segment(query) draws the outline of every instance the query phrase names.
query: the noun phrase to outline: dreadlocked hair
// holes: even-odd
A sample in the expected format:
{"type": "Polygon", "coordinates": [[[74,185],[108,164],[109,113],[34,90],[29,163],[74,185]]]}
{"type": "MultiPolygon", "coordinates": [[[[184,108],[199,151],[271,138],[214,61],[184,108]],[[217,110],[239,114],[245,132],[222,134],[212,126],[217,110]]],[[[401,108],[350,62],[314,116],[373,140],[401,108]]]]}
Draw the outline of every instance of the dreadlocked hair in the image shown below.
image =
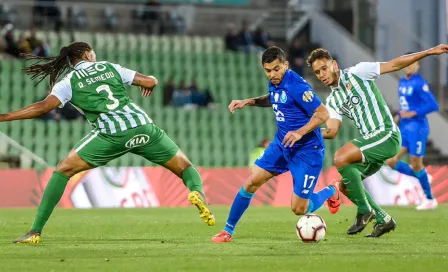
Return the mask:
{"type": "Polygon", "coordinates": [[[92,47],[88,44],[83,42],[72,42],[69,46],[65,46],[60,49],[59,56],[55,57],[42,57],[29,54],[20,54],[20,57],[25,60],[38,60],[37,62],[23,69],[26,75],[31,75],[31,79],[37,79],[38,81],[36,85],[46,78],[48,76],[50,76],[50,87],[52,88],[60,76],[65,74],[69,70],[71,69],[71,64],[78,60],[82,59],[83,54],[87,51],[91,51],[92,47]]]}

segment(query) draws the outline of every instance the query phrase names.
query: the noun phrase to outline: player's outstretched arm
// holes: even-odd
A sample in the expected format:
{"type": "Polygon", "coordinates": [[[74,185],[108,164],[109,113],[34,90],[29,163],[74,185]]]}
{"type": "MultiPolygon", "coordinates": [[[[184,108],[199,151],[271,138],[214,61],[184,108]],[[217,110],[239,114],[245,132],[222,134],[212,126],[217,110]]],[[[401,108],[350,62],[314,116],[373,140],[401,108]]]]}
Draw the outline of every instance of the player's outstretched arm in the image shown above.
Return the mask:
{"type": "Polygon", "coordinates": [[[439,55],[448,53],[448,44],[442,44],[435,47],[419,52],[407,55],[404,55],[386,62],[380,63],[380,74],[384,74],[397,71],[402,69],[421,59],[431,55],[439,55]]]}
{"type": "Polygon", "coordinates": [[[234,100],[229,104],[228,108],[231,113],[235,113],[235,109],[239,109],[243,108],[247,106],[264,107],[271,107],[272,105],[270,100],[270,96],[271,95],[267,94],[259,97],[242,100],[234,100]]]}
{"type": "Polygon", "coordinates": [[[324,139],[333,139],[335,138],[337,134],[341,124],[341,120],[333,118],[331,118],[326,121],[326,128],[322,128],[321,131],[324,139]]]}
{"type": "Polygon", "coordinates": [[[157,85],[158,84],[158,80],[153,76],[146,76],[141,74],[137,72],[132,83],[132,85],[141,87],[140,88],[140,90],[143,96],[145,97],[149,96],[157,85]]]}
{"type": "Polygon", "coordinates": [[[45,100],[35,103],[29,106],[19,110],[3,114],[0,114],[0,122],[4,122],[25,119],[30,119],[42,116],[55,109],[62,104],[57,97],[53,95],[49,95],[45,100]]]}
{"type": "Polygon", "coordinates": [[[324,104],[321,104],[314,112],[312,117],[307,124],[306,124],[298,130],[296,131],[291,131],[286,134],[282,142],[282,145],[286,147],[291,147],[298,141],[306,134],[312,131],[324,123],[328,120],[330,116],[329,112],[327,108],[324,104]]]}

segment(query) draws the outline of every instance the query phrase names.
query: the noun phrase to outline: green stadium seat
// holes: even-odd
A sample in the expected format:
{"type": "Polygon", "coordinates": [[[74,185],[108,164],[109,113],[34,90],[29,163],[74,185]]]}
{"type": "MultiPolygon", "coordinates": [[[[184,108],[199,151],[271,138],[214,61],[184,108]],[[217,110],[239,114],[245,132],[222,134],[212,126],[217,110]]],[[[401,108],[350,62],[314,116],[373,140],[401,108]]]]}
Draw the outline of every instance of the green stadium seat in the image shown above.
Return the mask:
{"type": "MultiPolygon", "coordinates": [[[[260,58],[258,54],[249,55],[228,53],[224,49],[222,37],[155,36],[123,34],[117,35],[102,33],[74,32],[74,39],[87,42],[94,46],[99,59],[117,63],[146,74],[151,74],[159,77],[160,85],[151,97],[143,98],[135,87],[127,87],[133,101],[144,109],[157,125],[163,129],[186,153],[196,165],[211,167],[236,166],[247,166],[248,154],[263,138],[272,138],[276,130],[274,115],[270,109],[253,108],[237,112],[234,116],[228,112],[227,105],[233,99],[258,96],[267,92],[267,81],[260,65],[260,58]],[[209,88],[219,105],[214,109],[205,109],[187,110],[162,106],[163,86],[169,77],[174,77],[177,85],[182,80],[186,80],[188,85],[194,77],[198,82],[200,89],[209,88]]],[[[80,140],[93,129],[86,121],[51,121],[32,120],[7,123],[1,130],[54,166],[80,140]]],[[[24,65],[23,61],[0,61],[0,107],[5,110],[17,109],[39,100],[46,95],[48,80],[36,86],[21,70],[24,65]]],[[[344,120],[340,134],[334,141],[326,141],[327,153],[325,160],[326,167],[331,166],[334,152],[351,138],[359,136],[357,130],[351,123],[344,120]]],[[[61,47],[72,42],[71,35],[67,32],[58,33],[51,31],[37,33],[51,42],[52,55],[56,55],[61,47]]],[[[136,155],[127,155],[110,163],[109,166],[147,166],[153,164],[136,155]]]]}

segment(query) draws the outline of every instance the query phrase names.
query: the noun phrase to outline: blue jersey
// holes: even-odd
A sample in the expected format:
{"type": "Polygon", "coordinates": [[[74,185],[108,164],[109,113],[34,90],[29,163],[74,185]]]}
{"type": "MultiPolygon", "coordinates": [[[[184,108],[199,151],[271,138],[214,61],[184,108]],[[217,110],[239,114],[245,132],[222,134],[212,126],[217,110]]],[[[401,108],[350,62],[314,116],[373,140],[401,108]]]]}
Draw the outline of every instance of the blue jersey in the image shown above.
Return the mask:
{"type": "Polygon", "coordinates": [[[400,129],[411,126],[429,130],[428,122],[426,115],[439,109],[437,102],[430,90],[429,85],[417,72],[408,79],[404,77],[400,79],[398,93],[399,93],[400,111],[414,111],[418,114],[412,118],[400,119],[400,129]]]}
{"type": "MultiPolygon", "coordinates": [[[[287,70],[281,83],[277,87],[269,82],[269,88],[270,98],[276,120],[278,130],[275,137],[276,143],[281,143],[288,132],[299,129],[309,122],[315,110],[321,105],[321,101],[314,92],[310,85],[300,76],[291,70],[287,70]]],[[[324,148],[323,140],[320,128],[318,127],[313,131],[306,134],[300,140],[296,142],[293,148],[324,148]]]]}

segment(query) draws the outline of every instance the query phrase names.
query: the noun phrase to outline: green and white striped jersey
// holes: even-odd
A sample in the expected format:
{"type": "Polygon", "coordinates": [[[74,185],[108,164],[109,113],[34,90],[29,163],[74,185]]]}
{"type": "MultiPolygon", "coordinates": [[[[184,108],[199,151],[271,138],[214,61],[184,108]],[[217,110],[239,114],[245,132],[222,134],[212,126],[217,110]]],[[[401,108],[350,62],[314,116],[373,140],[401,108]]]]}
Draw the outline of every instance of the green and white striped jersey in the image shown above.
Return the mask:
{"type": "Polygon", "coordinates": [[[382,131],[399,131],[394,122],[390,111],[386,103],[374,81],[380,74],[380,62],[362,62],[352,67],[340,71],[340,77],[338,87],[331,87],[332,91],[326,101],[326,105],[330,112],[330,118],[342,120],[342,116],[345,116],[354,121],[354,122],[362,136],[372,136],[382,131]]]}
{"type": "Polygon", "coordinates": [[[107,62],[88,62],[82,61],[75,66],[73,71],[66,75],[63,80],[55,84],[50,95],[56,96],[62,102],[62,108],[68,101],[82,112],[91,124],[103,133],[113,134],[153,122],[146,113],[131,100],[125,88],[124,84],[132,85],[136,72],[122,67],[119,65],[107,62]]]}

